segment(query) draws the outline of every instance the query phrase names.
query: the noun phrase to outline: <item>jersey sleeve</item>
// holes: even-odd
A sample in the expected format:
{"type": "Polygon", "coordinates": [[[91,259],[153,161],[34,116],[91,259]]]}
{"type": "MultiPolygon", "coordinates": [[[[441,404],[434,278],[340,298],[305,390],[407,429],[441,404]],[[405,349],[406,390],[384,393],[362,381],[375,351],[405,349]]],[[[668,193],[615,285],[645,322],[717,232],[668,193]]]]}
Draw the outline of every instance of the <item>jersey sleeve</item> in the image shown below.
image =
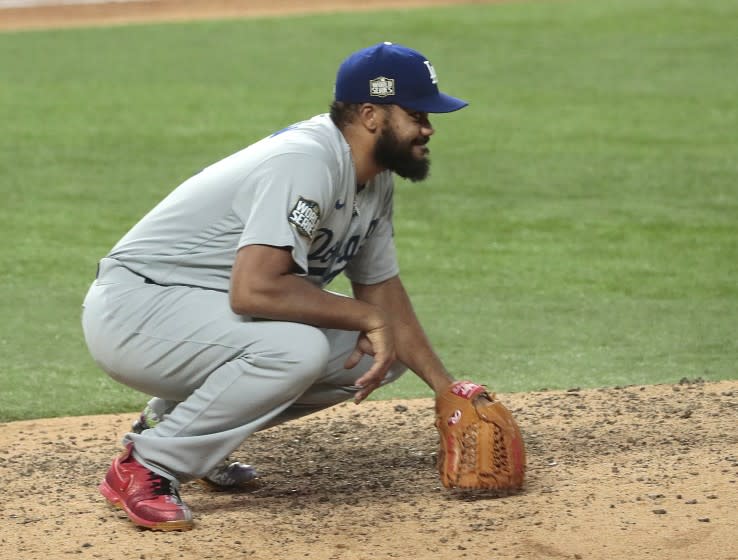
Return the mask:
{"type": "Polygon", "coordinates": [[[399,267],[394,240],[393,215],[393,183],[390,175],[381,191],[383,198],[381,206],[381,211],[373,228],[359,251],[346,267],[344,274],[353,282],[370,285],[378,283],[393,277],[399,274],[399,267]]]}
{"type": "Polygon", "coordinates": [[[309,248],[333,195],[335,181],[326,162],[303,153],[284,153],[268,159],[249,175],[234,200],[234,211],[244,224],[237,248],[257,244],[292,248],[292,258],[303,274],[307,274],[309,248]]]}

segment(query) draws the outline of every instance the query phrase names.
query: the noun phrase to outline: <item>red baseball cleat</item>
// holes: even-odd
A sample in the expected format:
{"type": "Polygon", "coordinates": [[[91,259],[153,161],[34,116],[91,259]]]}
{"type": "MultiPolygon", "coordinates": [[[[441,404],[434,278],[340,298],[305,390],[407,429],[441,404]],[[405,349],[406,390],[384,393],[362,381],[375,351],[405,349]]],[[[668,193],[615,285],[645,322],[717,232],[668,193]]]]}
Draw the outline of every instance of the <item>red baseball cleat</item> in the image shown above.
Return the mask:
{"type": "Polygon", "coordinates": [[[191,510],[181,499],[178,493],[177,483],[150,470],[138,462],[132,455],[133,444],[129,444],[124,452],[114,460],[105,478],[99,486],[99,491],[112,504],[123,509],[131,521],[137,525],[154,530],[190,530],[193,526],[191,510]]]}

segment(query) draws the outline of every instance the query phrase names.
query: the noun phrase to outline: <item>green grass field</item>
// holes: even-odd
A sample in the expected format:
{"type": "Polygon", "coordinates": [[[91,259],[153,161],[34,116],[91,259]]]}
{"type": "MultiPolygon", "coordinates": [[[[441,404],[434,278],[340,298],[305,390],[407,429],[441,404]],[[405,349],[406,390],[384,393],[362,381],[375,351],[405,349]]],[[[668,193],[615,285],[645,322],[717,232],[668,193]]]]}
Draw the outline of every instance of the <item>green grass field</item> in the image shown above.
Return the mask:
{"type": "MultiPolygon", "coordinates": [[[[80,305],[97,261],[138,218],[185,177],[282,126],[328,109],[336,67],[347,53],[384,39],[404,43],[427,54],[437,69],[442,89],[472,102],[467,110],[435,118],[432,179],[422,184],[398,183],[396,231],[404,279],[430,335],[451,370],[503,391],[675,382],[681,378],[738,379],[738,79],[737,4],[729,0],[578,0],[557,2],[533,2],[358,14],[0,34],[0,169],[2,200],[0,263],[0,420],[137,410],[147,398],[117,384],[96,368],[86,351],[79,322],[80,305]]],[[[430,396],[418,379],[408,376],[376,397],[430,396]]]]}

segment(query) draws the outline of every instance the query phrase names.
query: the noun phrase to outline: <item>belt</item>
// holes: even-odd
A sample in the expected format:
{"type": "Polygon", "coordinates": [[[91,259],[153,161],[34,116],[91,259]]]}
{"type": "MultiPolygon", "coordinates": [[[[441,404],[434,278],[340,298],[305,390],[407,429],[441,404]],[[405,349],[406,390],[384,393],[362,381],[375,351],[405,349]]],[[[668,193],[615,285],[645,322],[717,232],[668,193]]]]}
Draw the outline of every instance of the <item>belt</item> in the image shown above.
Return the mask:
{"type": "MultiPolygon", "coordinates": [[[[107,267],[111,267],[111,261],[116,264],[112,265],[117,268],[121,268],[125,270],[125,272],[143,279],[145,284],[157,284],[153,280],[140,274],[133,271],[124,266],[113,259],[105,258],[107,267]]],[[[102,260],[97,265],[95,277],[97,279],[100,277],[102,260]]]]}

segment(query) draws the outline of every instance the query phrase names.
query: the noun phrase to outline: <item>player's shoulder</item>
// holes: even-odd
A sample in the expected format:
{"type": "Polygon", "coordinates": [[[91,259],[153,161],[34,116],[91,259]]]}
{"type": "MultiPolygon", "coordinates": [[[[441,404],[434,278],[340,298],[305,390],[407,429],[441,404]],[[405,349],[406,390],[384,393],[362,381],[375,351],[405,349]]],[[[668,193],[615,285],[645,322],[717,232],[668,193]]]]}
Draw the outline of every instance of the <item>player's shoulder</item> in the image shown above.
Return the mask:
{"type": "Polygon", "coordinates": [[[328,115],[319,115],[308,120],[297,123],[275,133],[266,139],[268,147],[269,158],[280,162],[281,166],[291,166],[316,170],[321,167],[326,169],[338,179],[346,174],[352,167],[352,162],[350,148],[342,134],[333,123],[328,115]]]}
{"type": "Polygon", "coordinates": [[[340,132],[326,113],[301,122],[295,123],[272,134],[267,140],[278,150],[289,152],[303,152],[317,155],[326,154],[333,156],[345,156],[348,150],[348,145],[340,132]]]}

